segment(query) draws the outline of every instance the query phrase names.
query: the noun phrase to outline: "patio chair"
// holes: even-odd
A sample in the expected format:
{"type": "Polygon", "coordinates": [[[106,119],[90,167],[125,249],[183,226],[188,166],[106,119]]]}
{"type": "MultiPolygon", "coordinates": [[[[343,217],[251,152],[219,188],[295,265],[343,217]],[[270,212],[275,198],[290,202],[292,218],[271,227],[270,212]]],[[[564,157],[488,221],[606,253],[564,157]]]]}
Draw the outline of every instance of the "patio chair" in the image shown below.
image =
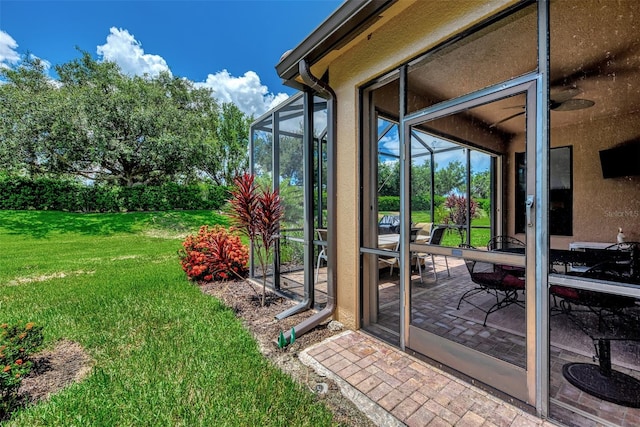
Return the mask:
{"type": "MultiPolygon", "coordinates": [[[[431,260],[434,278],[434,280],[437,280],[437,274],[435,260],[434,256],[440,256],[444,257],[446,267],[447,271],[448,277],[451,277],[449,268],[448,264],[448,260],[446,255],[435,255],[431,253],[416,253],[412,256],[416,259],[416,264],[418,268],[421,283],[423,283],[422,270],[422,265],[429,257],[431,260]]],[[[429,245],[440,245],[442,238],[447,227],[437,226],[432,228],[429,240],[429,245]]]]}
{"type": "Polygon", "coordinates": [[[631,257],[630,261],[620,261],[616,263],[616,267],[619,268],[621,275],[631,278],[634,283],[638,283],[640,280],[640,242],[625,242],[621,243],[612,244],[605,249],[609,250],[614,250],[627,251],[631,253],[631,257]]]}
{"type": "MultiPolygon", "coordinates": [[[[527,245],[519,239],[506,235],[492,237],[487,244],[487,250],[490,251],[516,252],[520,252],[524,253],[527,245]]],[[[512,274],[516,275],[520,277],[524,277],[526,273],[525,269],[521,267],[505,265],[496,265],[496,268],[500,268],[508,271],[512,274]]]]}
{"type": "MultiPolygon", "coordinates": [[[[636,306],[636,299],[631,297],[600,292],[591,290],[574,288],[558,285],[552,285],[549,289],[550,294],[554,300],[554,309],[571,317],[573,313],[590,312],[597,315],[599,325],[605,325],[607,317],[623,315],[623,310],[636,306]],[[559,303],[556,299],[560,299],[559,303]]],[[[615,262],[607,261],[590,268],[585,272],[578,274],[572,274],[583,277],[618,281],[621,277],[619,269],[615,262]]]]}
{"type": "MultiPolygon", "coordinates": [[[[457,309],[459,309],[462,302],[464,301],[473,306],[486,313],[483,324],[485,326],[489,314],[513,304],[517,305],[524,308],[524,301],[519,300],[519,292],[525,290],[525,279],[512,274],[508,271],[500,268],[495,268],[495,264],[487,262],[464,259],[465,263],[472,281],[477,286],[465,292],[461,297],[458,304],[457,309]],[[495,299],[495,303],[487,309],[473,302],[470,298],[478,294],[486,294],[492,295],[495,299]]],[[[470,245],[462,244],[458,247],[469,249],[477,249],[470,245]]]]}
{"type": "Polygon", "coordinates": [[[384,215],[380,220],[378,226],[378,230],[379,234],[398,234],[400,227],[400,220],[399,216],[395,215],[384,215]]]}
{"type": "MultiPolygon", "coordinates": [[[[320,246],[321,249],[318,255],[317,260],[316,266],[315,281],[314,283],[318,284],[319,270],[321,261],[324,260],[326,263],[328,259],[326,250],[326,246],[320,246]]],[[[318,240],[325,242],[327,241],[327,229],[317,229],[317,236],[318,240]]]]}
{"type": "MultiPolygon", "coordinates": [[[[390,278],[392,275],[394,266],[399,265],[397,256],[388,256],[390,257],[382,256],[378,256],[378,261],[384,265],[389,265],[390,267],[390,278]]],[[[399,241],[398,241],[393,249],[393,250],[397,252],[399,248],[399,241]]]]}
{"type": "Polygon", "coordinates": [[[431,232],[433,227],[433,223],[418,223],[414,224],[412,228],[416,230],[415,241],[417,243],[428,243],[430,238],[431,232]]]}

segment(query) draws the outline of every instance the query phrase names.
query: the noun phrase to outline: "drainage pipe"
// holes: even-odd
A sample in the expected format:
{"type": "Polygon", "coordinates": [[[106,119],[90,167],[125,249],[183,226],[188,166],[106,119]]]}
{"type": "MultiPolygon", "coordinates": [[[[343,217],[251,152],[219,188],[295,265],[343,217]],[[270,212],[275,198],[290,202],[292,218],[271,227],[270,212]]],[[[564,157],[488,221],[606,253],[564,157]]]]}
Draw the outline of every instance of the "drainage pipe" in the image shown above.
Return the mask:
{"type": "MultiPolygon", "coordinates": [[[[333,315],[335,309],[336,289],[336,251],[337,247],[336,224],[336,171],[336,120],[337,102],[335,93],[329,85],[313,76],[305,59],[300,59],[299,64],[299,72],[304,84],[327,99],[327,123],[328,127],[327,144],[327,156],[328,160],[327,171],[327,252],[328,256],[327,263],[327,303],[324,309],[298,324],[293,328],[297,337],[314,328],[333,315]]],[[[287,331],[284,335],[285,342],[289,344],[291,331],[287,331]]]]}

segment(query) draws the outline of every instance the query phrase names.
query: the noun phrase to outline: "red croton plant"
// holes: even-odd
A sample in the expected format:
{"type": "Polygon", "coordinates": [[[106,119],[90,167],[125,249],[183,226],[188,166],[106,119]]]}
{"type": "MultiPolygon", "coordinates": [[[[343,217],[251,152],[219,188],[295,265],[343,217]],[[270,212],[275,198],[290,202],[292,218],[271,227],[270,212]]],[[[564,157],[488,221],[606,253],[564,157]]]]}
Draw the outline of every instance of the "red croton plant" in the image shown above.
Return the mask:
{"type": "Polygon", "coordinates": [[[179,251],[182,267],[189,278],[196,281],[227,280],[230,276],[245,277],[247,270],[247,264],[249,256],[247,247],[243,245],[239,237],[230,233],[224,228],[218,225],[212,228],[205,225],[201,227],[197,235],[189,235],[182,244],[184,248],[179,251]]]}
{"type": "Polygon", "coordinates": [[[448,210],[447,215],[444,219],[444,223],[450,225],[454,225],[459,235],[462,243],[464,243],[464,236],[465,230],[468,220],[476,218],[477,214],[477,202],[471,198],[469,201],[469,210],[470,218],[467,218],[467,201],[465,196],[461,195],[452,194],[448,195],[444,205],[448,210]]]}
{"type": "Polygon", "coordinates": [[[255,176],[251,174],[244,174],[234,180],[235,185],[230,202],[232,209],[232,219],[239,230],[248,236],[253,246],[254,253],[262,270],[262,280],[263,288],[261,305],[265,305],[266,285],[266,272],[270,253],[279,234],[280,222],[284,215],[284,209],[278,192],[259,188],[255,182],[255,176]]]}

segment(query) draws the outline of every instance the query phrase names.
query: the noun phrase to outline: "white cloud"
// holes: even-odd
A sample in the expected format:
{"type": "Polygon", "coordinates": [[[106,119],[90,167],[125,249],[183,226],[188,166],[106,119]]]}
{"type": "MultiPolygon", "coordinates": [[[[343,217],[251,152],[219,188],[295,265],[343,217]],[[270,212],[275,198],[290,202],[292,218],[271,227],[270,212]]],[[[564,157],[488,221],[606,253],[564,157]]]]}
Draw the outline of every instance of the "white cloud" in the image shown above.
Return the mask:
{"type": "Polygon", "coordinates": [[[15,49],[18,47],[17,42],[7,33],[1,30],[0,31],[0,68],[8,68],[12,64],[19,62],[20,56],[15,49]]]}
{"type": "Polygon", "coordinates": [[[288,99],[290,95],[283,93],[278,93],[278,94],[274,96],[275,95],[270,94],[271,100],[268,106],[267,107],[267,111],[277,106],[288,99]]]}
{"type": "MultiPolygon", "coordinates": [[[[254,71],[248,71],[242,76],[238,77],[232,76],[226,69],[214,74],[209,74],[205,82],[198,82],[194,83],[196,87],[205,87],[213,90],[213,96],[221,102],[231,102],[247,115],[257,117],[289,98],[288,94],[282,93],[274,94],[269,92],[267,87],[261,83],[260,78],[254,71]]],[[[141,43],[125,29],[119,29],[112,27],[108,36],[106,44],[97,46],[97,52],[105,60],[112,61],[119,65],[123,72],[130,75],[142,75],[147,74],[153,77],[164,71],[171,73],[166,62],[161,56],[144,53],[141,43]]]]}
{"type": "Polygon", "coordinates": [[[97,53],[102,56],[104,60],[114,62],[119,65],[123,72],[130,75],[142,75],[147,74],[153,77],[164,71],[170,72],[169,68],[165,60],[160,55],[145,54],[139,41],[125,29],[119,29],[112,27],[108,36],[106,44],[97,47],[97,53]]]}
{"type": "Polygon", "coordinates": [[[274,107],[288,98],[288,95],[283,93],[274,94],[268,92],[268,87],[262,84],[258,75],[253,71],[247,71],[242,77],[233,77],[227,70],[223,70],[215,74],[209,74],[205,82],[199,82],[194,84],[198,87],[205,87],[213,90],[213,96],[219,101],[224,103],[231,102],[235,104],[239,109],[249,116],[257,117],[274,107]]]}

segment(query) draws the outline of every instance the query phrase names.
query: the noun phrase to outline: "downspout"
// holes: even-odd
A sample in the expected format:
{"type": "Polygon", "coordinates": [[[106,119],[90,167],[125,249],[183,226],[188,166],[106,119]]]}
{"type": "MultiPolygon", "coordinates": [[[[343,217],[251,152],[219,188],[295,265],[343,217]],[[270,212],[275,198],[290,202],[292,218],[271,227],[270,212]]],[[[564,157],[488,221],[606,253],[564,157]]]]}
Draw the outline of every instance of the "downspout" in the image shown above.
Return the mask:
{"type": "MultiPolygon", "coordinates": [[[[314,328],[333,315],[335,308],[335,296],[337,292],[336,277],[336,251],[337,247],[336,224],[336,179],[335,175],[336,169],[336,120],[337,102],[335,93],[331,87],[313,76],[305,59],[300,59],[299,64],[299,73],[305,85],[327,99],[327,121],[328,125],[327,146],[327,155],[328,159],[327,172],[327,253],[329,254],[327,262],[327,303],[324,309],[298,324],[293,329],[297,337],[314,328]]],[[[287,331],[284,335],[285,342],[289,344],[291,331],[287,331]]]]}

